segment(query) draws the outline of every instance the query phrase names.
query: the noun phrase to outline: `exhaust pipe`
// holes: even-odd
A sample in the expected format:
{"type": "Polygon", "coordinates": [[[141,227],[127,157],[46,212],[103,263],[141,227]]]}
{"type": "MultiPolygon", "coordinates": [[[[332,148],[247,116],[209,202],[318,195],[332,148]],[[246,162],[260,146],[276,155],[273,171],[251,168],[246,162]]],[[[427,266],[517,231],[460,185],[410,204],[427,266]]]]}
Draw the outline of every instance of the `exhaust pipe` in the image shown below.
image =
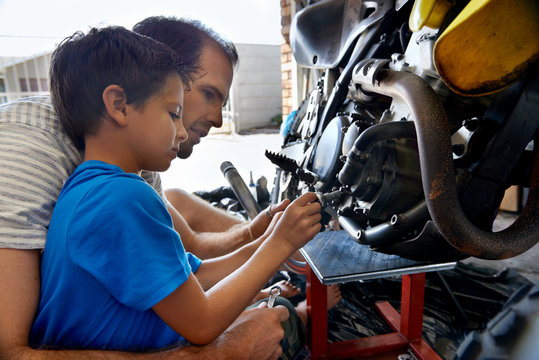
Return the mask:
{"type": "Polygon", "coordinates": [[[380,69],[375,60],[368,60],[359,64],[354,70],[352,81],[362,86],[364,90],[400,99],[406,103],[412,114],[416,129],[423,189],[428,209],[432,219],[441,235],[455,248],[465,254],[484,259],[501,259],[508,258],[521,254],[536,244],[539,238],[539,197],[537,193],[539,186],[539,156],[537,151],[530,181],[530,191],[527,203],[521,214],[512,225],[500,232],[489,232],[480,229],[470,222],[463,212],[458,198],[453,161],[451,154],[450,129],[445,111],[436,93],[423,79],[414,74],[380,69]]]}
{"type": "Polygon", "coordinates": [[[258,203],[256,201],[239,173],[232,163],[228,161],[224,161],[220,166],[221,171],[231,186],[232,189],[238,200],[245,210],[248,216],[251,220],[254,219],[261,210],[258,203]]]}

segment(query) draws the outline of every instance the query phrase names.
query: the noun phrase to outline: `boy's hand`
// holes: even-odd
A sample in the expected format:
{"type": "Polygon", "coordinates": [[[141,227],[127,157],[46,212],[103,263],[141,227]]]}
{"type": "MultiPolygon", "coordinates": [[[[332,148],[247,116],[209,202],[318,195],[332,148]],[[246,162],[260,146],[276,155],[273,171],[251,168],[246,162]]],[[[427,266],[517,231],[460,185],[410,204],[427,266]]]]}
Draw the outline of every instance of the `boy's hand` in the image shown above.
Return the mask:
{"type": "Polygon", "coordinates": [[[304,194],[292,202],[286,209],[281,217],[278,221],[273,231],[272,236],[281,238],[288,242],[292,247],[291,251],[294,251],[302,247],[316,235],[320,231],[321,227],[320,221],[321,219],[321,206],[314,193],[310,192],[304,194]]]}

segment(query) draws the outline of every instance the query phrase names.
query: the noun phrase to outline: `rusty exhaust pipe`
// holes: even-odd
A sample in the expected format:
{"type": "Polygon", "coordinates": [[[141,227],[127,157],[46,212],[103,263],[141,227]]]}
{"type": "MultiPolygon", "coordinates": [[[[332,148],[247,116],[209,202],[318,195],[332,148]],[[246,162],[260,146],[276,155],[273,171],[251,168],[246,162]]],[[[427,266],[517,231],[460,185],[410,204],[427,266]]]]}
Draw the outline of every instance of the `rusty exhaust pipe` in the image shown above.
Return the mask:
{"type": "Polygon", "coordinates": [[[537,191],[539,186],[539,159],[536,151],[534,166],[530,181],[530,191],[527,203],[521,214],[511,226],[499,232],[490,232],[479,229],[468,220],[461,208],[457,192],[453,161],[451,153],[450,131],[446,114],[437,94],[423,79],[414,74],[383,69],[373,60],[368,60],[359,64],[354,70],[352,81],[360,85],[365,90],[400,99],[405,102],[411,112],[416,129],[423,189],[430,215],[441,235],[453,246],[464,254],[484,259],[501,259],[508,258],[521,254],[536,244],[539,239],[539,208],[537,191]]]}

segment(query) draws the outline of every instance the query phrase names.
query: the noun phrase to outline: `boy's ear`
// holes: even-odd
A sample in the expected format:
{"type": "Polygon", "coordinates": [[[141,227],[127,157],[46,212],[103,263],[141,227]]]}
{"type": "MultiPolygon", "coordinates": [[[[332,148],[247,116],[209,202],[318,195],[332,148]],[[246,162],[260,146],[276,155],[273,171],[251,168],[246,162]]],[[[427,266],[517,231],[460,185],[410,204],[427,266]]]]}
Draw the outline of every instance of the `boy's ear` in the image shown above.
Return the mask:
{"type": "Polygon", "coordinates": [[[104,116],[113,119],[118,125],[122,126],[127,124],[127,118],[126,113],[127,105],[127,101],[125,92],[121,86],[112,84],[106,87],[102,94],[103,101],[105,106],[105,112],[104,116]]]}

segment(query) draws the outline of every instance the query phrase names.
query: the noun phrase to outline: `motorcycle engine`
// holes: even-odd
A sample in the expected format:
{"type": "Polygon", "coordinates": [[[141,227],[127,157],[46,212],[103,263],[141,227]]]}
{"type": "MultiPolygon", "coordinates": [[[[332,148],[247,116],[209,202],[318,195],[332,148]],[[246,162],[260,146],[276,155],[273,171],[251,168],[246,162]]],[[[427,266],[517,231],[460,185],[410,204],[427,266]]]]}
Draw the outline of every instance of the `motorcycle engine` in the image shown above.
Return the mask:
{"type": "Polygon", "coordinates": [[[316,190],[325,193],[341,189],[344,195],[340,203],[334,210],[338,214],[355,219],[359,224],[364,226],[371,225],[388,220],[393,215],[402,212],[418,203],[422,198],[422,190],[418,155],[415,142],[407,139],[389,139],[385,138],[382,131],[378,133],[367,151],[361,153],[351,167],[341,172],[343,164],[361,133],[367,129],[368,121],[360,119],[360,113],[338,115],[330,122],[324,131],[317,146],[313,161],[313,172],[317,175],[319,180],[314,186],[316,190]],[[338,178],[338,182],[329,180],[338,178]]]}

